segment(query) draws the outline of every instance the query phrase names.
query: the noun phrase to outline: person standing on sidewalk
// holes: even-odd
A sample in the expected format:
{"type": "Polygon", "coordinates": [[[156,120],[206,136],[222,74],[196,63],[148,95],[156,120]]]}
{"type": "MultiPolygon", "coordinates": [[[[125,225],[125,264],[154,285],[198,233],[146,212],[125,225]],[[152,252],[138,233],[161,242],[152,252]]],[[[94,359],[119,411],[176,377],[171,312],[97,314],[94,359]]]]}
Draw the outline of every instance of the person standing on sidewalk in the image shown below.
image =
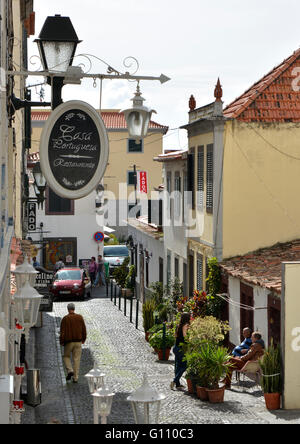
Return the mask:
{"type": "Polygon", "coordinates": [[[69,313],[62,319],[60,329],[60,343],[64,348],[64,354],[63,358],[67,373],[66,380],[69,381],[73,376],[73,382],[77,383],[78,381],[81,355],[82,351],[82,345],[86,340],[86,328],[84,320],[82,316],[75,313],[75,307],[74,303],[69,303],[67,307],[69,313]],[[71,355],[72,355],[73,365],[72,367],[71,355]]]}
{"type": "Polygon", "coordinates": [[[175,387],[178,390],[182,390],[185,388],[180,383],[180,379],[183,374],[187,368],[187,363],[183,360],[184,356],[184,352],[182,346],[185,342],[185,338],[190,324],[190,320],[191,316],[190,313],[183,313],[181,316],[180,324],[178,325],[175,336],[176,338],[176,342],[173,350],[175,357],[175,376],[173,380],[170,385],[170,387],[173,391],[175,387]]]}
{"type": "Polygon", "coordinates": [[[102,257],[102,255],[98,255],[98,263],[97,274],[96,279],[94,285],[97,286],[101,280],[101,286],[105,286],[106,285],[105,272],[104,261],[102,257]]]}
{"type": "Polygon", "coordinates": [[[94,287],[95,286],[95,282],[97,273],[97,269],[98,269],[95,257],[93,257],[95,256],[91,257],[91,260],[88,267],[88,271],[92,286],[94,287]]]}

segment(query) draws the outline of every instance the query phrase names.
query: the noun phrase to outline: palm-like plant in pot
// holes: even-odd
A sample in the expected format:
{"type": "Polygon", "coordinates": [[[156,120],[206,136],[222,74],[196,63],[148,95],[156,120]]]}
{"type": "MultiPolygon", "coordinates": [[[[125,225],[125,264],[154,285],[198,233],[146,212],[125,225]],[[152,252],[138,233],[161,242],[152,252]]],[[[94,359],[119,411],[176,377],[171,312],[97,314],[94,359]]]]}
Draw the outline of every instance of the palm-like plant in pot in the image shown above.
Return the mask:
{"type": "Polygon", "coordinates": [[[220,387],[220,381],[226,377],[232,364],[229,362],[230,358],[228,351],[225,347],[220,346],[208,342],[207,344],[202,344],[199,350],[199,367],[198,369],[199,375],[205,375],[207,383],[207,391],[210,402],[223,402],[225,386],[220,387]]]}
{"type": "Polygon", "coordinates": [[[143,318],[143,324],[145,335],[145,339],[148,340],[149,334],[149,330],[153,327],[155,322],[154,317],[154,311],[156,307],[155,301],[152,299],[148,299],[150,300],[145,301],[142,308],[143,318]]]}
{"type": "Polygon", "coordinates": [[[132,265],[129,267],[129,271],[127,275],[125,280],[125,284],[126,296],[132,296],[133,293],[135,288],[135,282],[136,276],[135,269],[135,265],[132,265]]]}
{"type": "Polygon", "coordinates": [[[280,398],[282,389],[281,366],[281,350],[279,345],[276,347],[274,346],[272,341],[271,345],[265,352],[263,356],[259,361],[262,373],[261,382],[262,389],[264,393],[264,396],[267,409],[272,410],[276,410],[280,408],[280,398]]]}

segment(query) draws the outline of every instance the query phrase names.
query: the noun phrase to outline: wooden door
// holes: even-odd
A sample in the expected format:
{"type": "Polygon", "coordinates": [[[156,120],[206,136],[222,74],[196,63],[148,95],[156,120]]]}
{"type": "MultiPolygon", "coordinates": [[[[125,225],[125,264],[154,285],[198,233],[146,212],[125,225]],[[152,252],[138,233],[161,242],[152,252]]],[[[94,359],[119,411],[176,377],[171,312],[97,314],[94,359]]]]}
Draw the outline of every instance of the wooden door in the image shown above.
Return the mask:
{"type": "MultiPolygon", "coordinates": [[[[254,328],[254,311],[250,309],[246,309],[241,307],[240,310],[240,326],[241,340],[243,337],[242,333],[244,328],[249,327],[253,332],[254,328]]],[[[250,307],[254,307],[254,302],[253,289],[251,286],[241,283],[240,286],[240,303],[244,305],[246,305],[250,307]]]]}
{"type": "Polygon", "coordinates": [[[272,339],[274,345],[280,344],[281,326],[281,303],[280,299],[270,295],[268,297],[268,343],[270,346],[272,339]]]}

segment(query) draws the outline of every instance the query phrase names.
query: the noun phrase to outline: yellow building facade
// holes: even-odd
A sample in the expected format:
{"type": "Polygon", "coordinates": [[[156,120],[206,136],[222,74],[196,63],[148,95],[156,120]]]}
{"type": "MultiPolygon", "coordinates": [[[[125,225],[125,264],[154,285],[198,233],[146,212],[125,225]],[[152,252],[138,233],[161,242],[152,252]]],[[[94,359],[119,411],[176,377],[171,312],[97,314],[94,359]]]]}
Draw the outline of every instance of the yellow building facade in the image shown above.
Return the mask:
{"type": "Polygon", "coordinates": [[[215,255],[219,261],[282,242],[300,238],[300,207],[298,203],[298,195],[300,171],[300,154],[299,150],[300,128],[300,97],[295,75],[300,66],[300,50],[298,50],[223,110],[222,89],[219,81],[215,90],[215,102],[197,109],[193,95],[190,100],[189,124],[182,126],[188,131],[190,164],[189,169],[190,184],[189,189],[193,194],[190,216],[190,227],[194,224],[197,228],[188,232],[188,243],[189,265],[194,269],[190,273],[190,288],[205,288],[205,281],[207,274],[207,259],[215,255]]]}
{"type": "MultiPolygon", "coordinates": [[[[103,198],[105,210],[104,212],[105,224],[117,229],[117,236],[126,237],[128,212],[133,218],[136,210],[135,203],[145,201],[151,198],[156,189],[163,182],[161,165],[153,161],[153,158],[162,153],[163,149],[163,136],[168,131],[167,127],[152,121],[150,123],[147,137],[140,141],[136,142],[128,137],[128,132],[126,123],[123,114],[119,114],[119,110],[101,110],[101,115],[108,134],[109,144],[109,155],[108,164],[103,178],[101,182],[104,187],[104,193],[103,198]],[[135,189],[135,181],[134,174],[135,170],[137,174],[141,171],[147,172],[147,193],[139,193],[138,187],[135,189]]],[[[37,152],[36,161],[38,158],[39,147],[41,134],[45,123],[51,112],[51,110],[32,110],[32,124],[31,157],[33,158],[37,152]]]]}

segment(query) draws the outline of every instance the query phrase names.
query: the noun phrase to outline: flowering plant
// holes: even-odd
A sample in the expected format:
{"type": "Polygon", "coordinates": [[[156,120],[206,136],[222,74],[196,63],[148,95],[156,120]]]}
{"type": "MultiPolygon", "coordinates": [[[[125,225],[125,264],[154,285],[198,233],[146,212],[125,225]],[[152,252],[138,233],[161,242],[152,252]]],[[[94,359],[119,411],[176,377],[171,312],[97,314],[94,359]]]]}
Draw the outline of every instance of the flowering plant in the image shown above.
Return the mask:
{"type": "Polygon", "coordinates": [[[210,343],[218,345],[223,341],[228,331],[232,330],[231,329],[227,321],[224,322],[219,320],[212,316],[206,316],[204,317],[198,317],[192,321],[187,334],[187,340],[189,351],[198,351],[201,344],[206,343],[210,343]]]}
{"type": "Polygon", "coordinates": [[[202,315],[205,315],[206,310],[206,306],[208,298],[206,292],[202,290],[201,291],[197,290],[193,290],[193,297],[189,299],[188,297],[181,297],[177,302],[177,307],[179,312],[190,312],[193,318],[195,318],[202,315]]]}

